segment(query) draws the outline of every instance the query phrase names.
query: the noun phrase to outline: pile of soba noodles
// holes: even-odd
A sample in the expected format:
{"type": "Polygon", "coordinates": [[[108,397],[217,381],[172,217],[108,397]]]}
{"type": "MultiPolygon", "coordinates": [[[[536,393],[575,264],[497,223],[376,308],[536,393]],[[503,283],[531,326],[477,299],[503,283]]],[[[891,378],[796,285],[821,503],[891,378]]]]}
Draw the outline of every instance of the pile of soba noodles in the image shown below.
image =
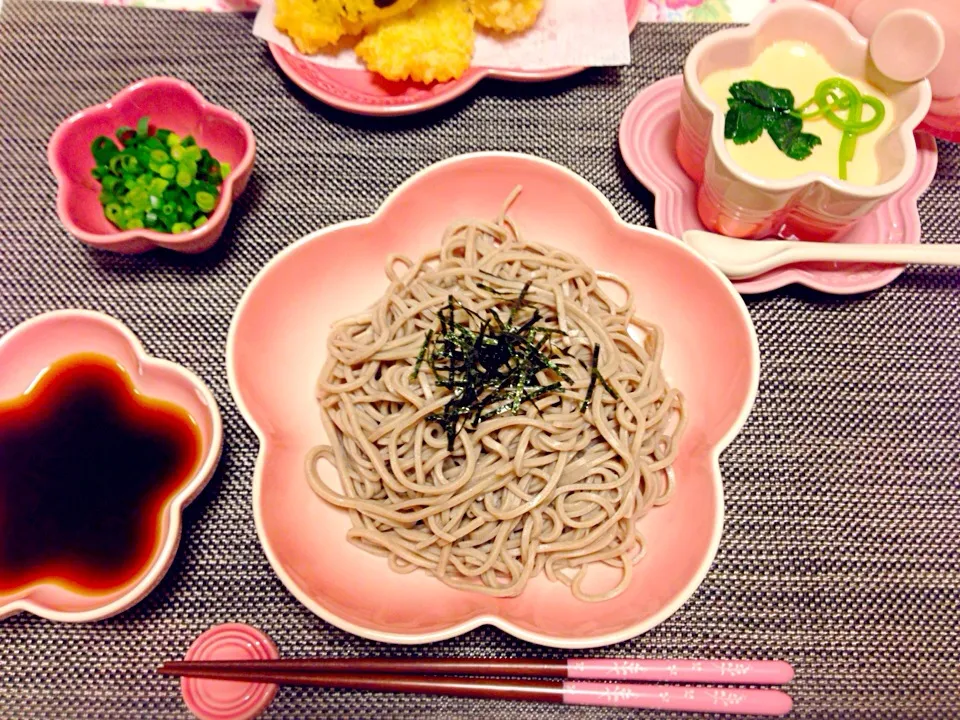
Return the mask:
{"type": "Polygon", "coordinates": [[[448,228],[438,250],[416,260],[394,255],[387,259],[388,290],[370,309],[334,324],[317,389],[323,424],[331,444],[313,447],[306,460],[309,484],[324,501],[350,512],[349,540],[367,551],[384,556],[397,573],[423,569],[450,586],[502,597],[516,596],[539,573],[567,585],[578,599],[593,601],[614,597],[626,588],[645,547],[635,523],[653,506],[667,502],[674,488],[671,467],[684,424],[682,395],[667,384],[660,367],[663,339],[659,328],[634,316],[631,289],[617,277],[596,271],[568,253],[526,239],[504,214],[493,222],[463,221],[448,228]],[[583,589],[588,568],[598,562],[614,568],[620,577],[595,593],[583,589]],[[340,475],[343,493],[334,492],[319,476],[320,462],[332,463],[340,475]],[[511,347],[505,352],[475,356],[472,347],[511,347]],[[618,303],[603,290],[612,286],[626,299],[618,303]],[[487,377],[490,383],[478,386],[476,377],[487,377]]]}

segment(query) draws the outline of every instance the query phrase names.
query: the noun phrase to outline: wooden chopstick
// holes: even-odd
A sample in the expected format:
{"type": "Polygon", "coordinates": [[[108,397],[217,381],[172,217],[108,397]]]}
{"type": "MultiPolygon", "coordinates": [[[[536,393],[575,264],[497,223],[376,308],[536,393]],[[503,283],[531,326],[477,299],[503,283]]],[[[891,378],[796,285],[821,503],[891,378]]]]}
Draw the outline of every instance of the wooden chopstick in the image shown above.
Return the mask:
{"type": "Polygon", "coordinates": [[[455,675],[573,679],[694,683],[769,685],[788,683],[793,677],[793,668],[783,661],[661,659],[615,658],[528,659],[384,658],[365,658],[281,659],[257,661],[210,661],[200,662],[178,661],[165,663],[159,670],[162,674],[187,675],[203,670],[264,672],[327,673],[384,673],[406,675],[455,675]]]}
{"type": "Polygon", "coordinates": [[[680,711],[779,716],[791,711],[792,699],[782,691],[769,689],[704,687],[700,686],[567,680],[504,679],[442,676],[278,670],[254,670],[246,666],[251,662],[239,662],[231,670],[223,667],[211,668],[208,662],[192,663],[166,663],[158,671],[166,675],[187,675],[198,678],[371,691],[440,695],[471,698],[532,701],[564,704],[610,706],[643,709],[664,709],[680,711]],[[188,672],[184,671],[184,665],[191,665],[188,672]]]}

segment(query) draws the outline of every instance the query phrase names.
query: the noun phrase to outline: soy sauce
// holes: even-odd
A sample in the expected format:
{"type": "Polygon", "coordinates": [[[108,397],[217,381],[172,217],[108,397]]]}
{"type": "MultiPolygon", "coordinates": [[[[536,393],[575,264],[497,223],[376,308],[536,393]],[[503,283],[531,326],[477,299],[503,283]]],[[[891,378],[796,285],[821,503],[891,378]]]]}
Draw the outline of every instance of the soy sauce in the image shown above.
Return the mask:
{"type": "Polygon", "coordinates": [[[90,594],[108,593],[137,578],[147,567],[159,548],[163,508],[191,479],[201,458],[201,436],[197,423],[183,408],[162,400],[145,397],[134,389],[129,375],[114,359],[86,352],[62,358],[46,369],[23,396],[0,402],[0,594],[48,581],[90,594]]]}

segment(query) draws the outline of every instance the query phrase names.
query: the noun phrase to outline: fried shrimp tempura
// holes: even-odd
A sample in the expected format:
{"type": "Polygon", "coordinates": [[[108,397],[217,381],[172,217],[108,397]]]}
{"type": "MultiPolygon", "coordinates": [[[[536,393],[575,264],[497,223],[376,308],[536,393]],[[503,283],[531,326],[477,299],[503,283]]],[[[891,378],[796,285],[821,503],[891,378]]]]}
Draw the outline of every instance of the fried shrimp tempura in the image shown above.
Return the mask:
{"type": "Polygon", "coordinates": [[[478,24],[485,28],[507,34],[521,32],[531,27],[536,21],[543,6],[543,0],[469,0],[470,7],[478,24]]]}
{"type": "Polygon", "coordinates": [[[370,70],[394,81],[410,79],[420,82],[443,82],[460,77],[469,68],[474,46],[474,19],[464,0],[421,0],[409,12],[385,20],[367,32],[354,49],[370,70]]]}
{"type": "Polygon", "coordinates": [[[298,49],[305,53],[315,53],[340,41],[344,36],[359,34],[372,24],[407,11],[416,4],[419,0],[278,0],[274,22],[276,27],[290,36],[298,49]]]}

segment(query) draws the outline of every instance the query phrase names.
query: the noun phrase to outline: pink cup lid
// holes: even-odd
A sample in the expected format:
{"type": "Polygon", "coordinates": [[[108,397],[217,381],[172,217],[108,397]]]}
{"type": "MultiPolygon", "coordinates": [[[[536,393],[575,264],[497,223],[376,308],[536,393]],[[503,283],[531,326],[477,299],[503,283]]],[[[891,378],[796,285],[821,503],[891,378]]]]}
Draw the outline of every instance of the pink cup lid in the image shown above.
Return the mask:
{"type": "Polygon", "coordinates": [[[887,77],[902,83],[911,83],[920,81],[931,75],[940,63],[945,47],[944,33],[940,25],[932,15],[924,11],[912,8],[904,8],[883,16],[870,36],[869,47],[871,57],[878,70],[887,77]]]}
{"type": "MultiPolygon", "coordinates": [[[[250,720],[263,712],[273,699],[278,689],[278,685],[235,681],[216,680],[182,677],[181,689],[184,700],[195,716],[201,720],[250,720]]],[[[198,637],[190,647],[184,659],[190,661],[229,660],[262,660],[279,658],[278,650],[272,640],[258,629],[242,624],[224,624],[210,628],[198,637]]]]}
{"type": "MultiPolygon", "coordinates": [[[[944,139],[960,143],[960,28],[960,0],[817,0],[822,4],[829,6],[849,19],[861,35],[871,38],[871,55],[874,51],[872,37],[877,31],[888,36],[899,35],[916,55],[914,67],[909,69],[911,75],[917,72],[916,68],[929,61],[931,50],[936,50],[936,39],[932,48],[925,46],[924,42],[931,42],[931,36],[926,28],[920,28],[921,36],[927,40],[915,41],[893,22],[886,20],[892,14],[908,10],[924,13],[938,24],[943,36],[943,51],[938,63],[926,76],[930,83],[933,96],[930,111],[919,128],[944,139]]],[[[896,52],[885,56],[882,51],[874,60],[880,70],[894,79],[902,72],[896,68],[896,52]]],[[[915,15],[906,21],[917,28],[920,22],[915,15]]],[[[882,41],[879,45],[888,45],[882,41]]]]}

